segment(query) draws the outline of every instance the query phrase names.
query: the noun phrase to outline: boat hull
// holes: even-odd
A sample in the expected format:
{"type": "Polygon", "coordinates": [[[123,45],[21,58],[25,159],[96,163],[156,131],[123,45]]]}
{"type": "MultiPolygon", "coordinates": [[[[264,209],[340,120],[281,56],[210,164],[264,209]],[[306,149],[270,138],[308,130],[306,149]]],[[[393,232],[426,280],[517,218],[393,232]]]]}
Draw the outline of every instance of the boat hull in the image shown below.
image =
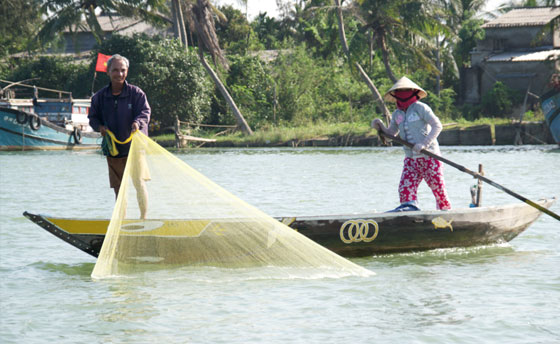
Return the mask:
{"type": "MultiPolygon", "coordinates": [[[[387,213],[372,215],[354,216],[350,218],[325,218],[315,217],[297,218],[290,226],[320,244],[343,256],[354,257],[392,253],[417,251],[444,248],[478,246],[511,241],[533,223],[541,214],[538,210],[522,203],[517,205],[461,209],[448,211],[417,211],[402,213],[387,213]],[[353,223],[363,227],[366,223],[370,229],[359,230],[356,225],[351,229],[353,223]],[[369,235],[361,235],[367,231],[369,235]]],[[[555,200],[544,200],[537,203],[548,208],[555,200]]]]}
{"type": "Polygon", "coordinates": [[[556,143],[560,145],[560,94],[557,90],[553,90],[542,96],[542,107],[545,118],[551,133],[556,143]]]}
{"type": "MultiPolygon", "coordinates": [[[[464,247],[493,244],[512,240],[533,223],[541,214],[537,209],[523,203],[513,205],[462,209],[447,211],[419,211],[400,213],[384,213],[355,215],[291,217],[276,218],[319,244],[345,257],[358,257],[389,253],[419,251],[441,248],[464,247]]],[[[59,218],[37,215],[25,212],[25,216],[49,232],[92,256],[97,257],[103,243],[109,220],[94,220],[59,218]]],[[[165,224],[166,220],[126,220],[125,225],[144,226],[157,221],[165,224]]],[[[555,202],[555,198],[538,201],[541,206],[548,208],[555,202]]],[[[168,240],[181,240],[171,235],[168,240]]],[[[188,220],[167,220],[168,221],[190,221],[188,220]]]]}
{"type": "Polygon", "coordinates": [[[38,117],[37,115],[25,112],[20,110],[0,107],[0,150],[69,150],[92,149],[100,149],[101,135],[95,132],[78,132],[66,129],[56,125],[43,118],[38,117]]]}

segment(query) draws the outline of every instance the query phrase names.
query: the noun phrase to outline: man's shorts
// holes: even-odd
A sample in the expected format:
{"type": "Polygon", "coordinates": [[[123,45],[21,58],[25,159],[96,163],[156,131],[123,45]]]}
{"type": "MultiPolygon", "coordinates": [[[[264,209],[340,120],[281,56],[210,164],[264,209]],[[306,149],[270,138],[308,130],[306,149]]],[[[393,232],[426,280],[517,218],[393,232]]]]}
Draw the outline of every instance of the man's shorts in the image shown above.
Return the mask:
{"type": "MultiPolygon", "coordinates": [[[[109,174],[110,187],[117,190],[119,189],[121,184],[122,180],[128,157],[116,158],[111,157],[107,157],[107,159],[109,174]]],[[[132,177],[145,180],[150,180],[151,178],[145,159],[145,156],[141,156],[139,160],[139,165],[135,166],[132,172],[132,177]]]]}
{"type": "Polygon", "coordinates": [[[126,165],[127,159],[128,157],[117,158],[107,157],[108,168],[109,174],[110,187],[119,190],[120,186],[126,165]]]}

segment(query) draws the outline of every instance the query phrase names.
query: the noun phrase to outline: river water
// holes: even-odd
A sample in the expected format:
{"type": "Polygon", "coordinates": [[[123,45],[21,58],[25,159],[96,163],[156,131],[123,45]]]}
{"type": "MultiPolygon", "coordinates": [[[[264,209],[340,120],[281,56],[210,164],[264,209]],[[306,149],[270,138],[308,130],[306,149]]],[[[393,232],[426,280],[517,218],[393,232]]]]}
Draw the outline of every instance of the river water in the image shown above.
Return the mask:
{"type": "MultiPolygon", "coordinates": [[[[249,271],[206,269],[164,270],[126,278],[95,281],[90,277],[95,259],[49,234],[22,216],[23,211],[66,217],[110,218],[114,199],[108,183],[105,159],[97,152],[2,152],[0,156],[0,343],[408,343],[560,343],[560,222],[545,214],[526,231],[509,243],[489,246],[376,256],[352,260],[377,274],[369,277],[303,279],[263,278],[249,271]]],[[[242,199],[274,216],[342,214],[389,210],[398,204],[397,187],[403,155],[400,148],[281,148],[277,149],[201,149],[175,153],[178,157],[242,199]]],[[[554,146],[444,147],[442,153],[449,159],[475,171],[482,162],[487,177],[531,199],[560,196],[560,149],[554,146]]],[[[475,183],[471,176],[446,166],[445,175],[453,207],[466,207],[470,202],[469,187],[475,183]]],[[[487,184],[483,190],[483,205],[495,205],[520,202],[487,184]]],[[[420,189],[420,208],[435,209],[434,199],[424,183],[420,189]]],[[[556,203],[550,210],[560,214],[560,204],[556,203]]]]}

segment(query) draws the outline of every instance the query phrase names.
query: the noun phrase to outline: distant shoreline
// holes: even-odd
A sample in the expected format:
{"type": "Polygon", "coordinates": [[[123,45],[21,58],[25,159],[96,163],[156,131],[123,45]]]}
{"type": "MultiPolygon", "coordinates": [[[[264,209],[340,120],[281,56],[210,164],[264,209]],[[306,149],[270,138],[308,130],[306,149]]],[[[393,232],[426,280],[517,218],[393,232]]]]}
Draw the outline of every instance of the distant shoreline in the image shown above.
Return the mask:
{"type": "MultiPolygon", "coordinates": [[[[457,128],[444,128],[437,140],[441,146],[484,146],[501,145],[552,144],[556,143],[551,135],[546,122],[525,122],[513,124],[486,124],[457,128]]],[[[382,145],[374,130],[367,133],[350,133],[342,135],[335,135],[323,136],[307,139],[293,139],[280,141],[264,140],[253,140],[249,137],[245,140],[221,140],[201,144],[197,142],[188,143],[190,147],[198,147],[202,148],[221,147],[241,148],[252,147],[344,147],[353,146],[362,147],[382,145]]],[[[164,147],[177,147],[174,140],[155,140],[164,147]]]]}

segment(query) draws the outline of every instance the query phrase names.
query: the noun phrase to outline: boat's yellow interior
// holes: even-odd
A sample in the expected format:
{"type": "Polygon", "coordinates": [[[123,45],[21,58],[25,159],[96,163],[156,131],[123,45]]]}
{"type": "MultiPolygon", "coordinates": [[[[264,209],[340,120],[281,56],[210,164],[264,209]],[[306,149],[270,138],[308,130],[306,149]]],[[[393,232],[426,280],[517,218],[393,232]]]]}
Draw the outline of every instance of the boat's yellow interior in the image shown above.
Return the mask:
{"type": "Polygon", "coordinates": [[[89,220],[73,219],[51,218],[45,218],[49,221],[63,230],[71,234],[90,234],[105,235],[109,224],[109,220],[89,220]]]}
{"type": "MultiPolygon", "coordinates": [[[[124,235],[182,237],[194,237],[198,236],[206,229],[211,228],[214,230],[219,227],[219,223],[213,222],[209,220],[137,220],[131,219],[129,220],[124,220],[121,229],[124,235]]],[[[72,219],[46,218],[51,222],[68,233],[73,234],[82,234],[105,235],[109,224],[109,220],[84,220],[72,219]]]]}

